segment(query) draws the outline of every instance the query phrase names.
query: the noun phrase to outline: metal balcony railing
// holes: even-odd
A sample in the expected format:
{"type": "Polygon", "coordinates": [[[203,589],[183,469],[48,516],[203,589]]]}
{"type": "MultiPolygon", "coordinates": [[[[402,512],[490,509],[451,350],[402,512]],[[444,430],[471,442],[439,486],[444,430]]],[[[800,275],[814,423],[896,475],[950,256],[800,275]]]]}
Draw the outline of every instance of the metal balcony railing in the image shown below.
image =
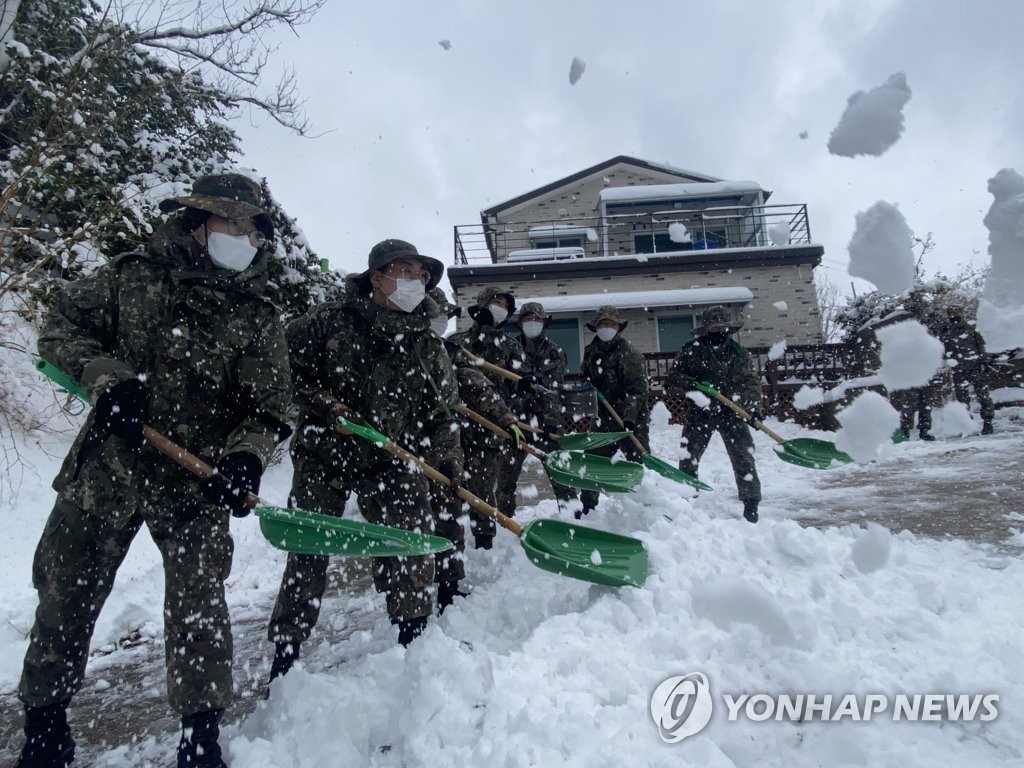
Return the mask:
{"type": "Polygon", "coordinates": [[[806,204],[783,204],[681,208],[599,216],[578,216],[549,220],[460,225],[454,226],[454,264],[461,265],[484,262],[547,261],[620,255],[637,255],[728,248],[753,248],[811,243],[811,235],[806,204]]]}

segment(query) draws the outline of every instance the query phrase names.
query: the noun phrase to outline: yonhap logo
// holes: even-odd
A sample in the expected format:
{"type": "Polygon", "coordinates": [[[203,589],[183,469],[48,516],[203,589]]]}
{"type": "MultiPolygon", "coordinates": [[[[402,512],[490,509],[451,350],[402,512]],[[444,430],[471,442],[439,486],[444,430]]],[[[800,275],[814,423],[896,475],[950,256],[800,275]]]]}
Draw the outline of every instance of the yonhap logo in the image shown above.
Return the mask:
{"type": "Polygon", "coordinates": [[[657,686],[651,697],[650,706],[651,715],[659,730],[659,735],[665,743],[673,744],[698,733],[706,727],[712,717],[712,699],[708,679],[704,674],[698,672],[680,676],[670,677],[657,686]]]}

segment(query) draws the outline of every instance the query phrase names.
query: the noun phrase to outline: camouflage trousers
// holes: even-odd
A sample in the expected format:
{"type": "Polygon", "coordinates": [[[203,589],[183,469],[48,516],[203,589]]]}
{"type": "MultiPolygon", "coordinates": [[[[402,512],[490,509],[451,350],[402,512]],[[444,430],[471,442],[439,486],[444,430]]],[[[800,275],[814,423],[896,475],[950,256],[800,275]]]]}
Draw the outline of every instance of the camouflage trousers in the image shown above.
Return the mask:
{"type": "Polygon", "coordinates": [[[194,502],[187,506],[148,508],[131,516],[121,528],[58,497],[33,557],[33,583],[40,597],[19,686],[19,699],[28,706],[40,707],[69,699],[80,689],[86,669],[90,641],[99,614],[113,586],[116,574],[136,534],[144,522],[162,555],[165,576],[164,622],[166,675],[169,704],[182,715],[226,707],[232,696],[232,637],[224,585],[230,571],[233,550],[228,514],[194,502]]]}
{"type": "MultiPolygon", "coordinates": [[[[610,457],[621,451],[628,461],[638,463],[642,462],[642,453],[629,437],[619,441],[587,452],[591,454],[610,457]]],[[[607,415],[600,414],[591,421],[590,432],[610,432],[622,431],[622,428],[607,415]]],[[[645,414],[637,424],[634,433],[639,441],[645,446],[649,447],[649,414],[645,414]]],[[[592,490],[583,490],[580,494],[580,500],[584,509],[589,510],[597,507],[600,497],[600,492],[592,490]]]]}
{"type": "Polygon", "coordinates": [[[952,375],[954,394],[957,400],[970,408],[971,400],[971,388],[979,403],[980,414],[984,423],[991,424],[994,417],[995,409],[990,393],[987,373],[979,370],[962,370],[958,368],[953,368],[952,375]]]}
{"type": "Polygon", "coordinates": [[[900,412],[900,428],[908,434],[914,425],[915,415],[917,416],[917,425],[919,432],[928,433],[932,426],[932,409],[940,404],[940,391],[938,386],[930,385],[929,386],[906,389],[890,392],[890,403],[900,412]]]}
{"type": "MultiPolygon", "coordinates": [[[[527,455],[525,451],[514,449],[505,453],[499,463],[496,491],[496,507],[504,514],[510,517],[514,517],[516,508],[516,492],[523,465],[527,455]]],[[[558,500],[559,508],[564,510],[572,506],[572,502],[577,501],[577,493],[576,489],[556,483],[548,476],[554,496],[558,500]]],[[[544,439],[532,441],[534,445],[545,452],[549,452],[557,448],[544,439]]]]}
{"type": "Polygon", "coordinates": [[[740,501],[761,501],[761,488],[754,458],[754,444],[750,429],[747,424],[735,416],[731,411],[712,414],[696,413],[691,409],[687,413],[687,419],[682,430],[681,447],[688,456],[680,460],[679,469],[697,478],[700,461],[713,435],[717,431],[721,436],[733,469],[740,501]]]}
{"type": "MultiPolygon", "coordinates": [[[[508,455],[507,443],[503,443],[500,448],[492,448],[475,444],[463,445],[464,453],[464,468],[466,475],[464,487],[489,505],[496,506],[498,472],[502,463],[508,455]]],[[[471,533],[475,536],[494,536],[496,532],[496,524],[492,519],[474,510],[469,509],[471,533]]]]}
{"type": "Polygon", "coordinates": [[[465,546],[465,531],[463,522],[468,516],[468,506],[448,490],[435,484],[431,490],[431,504],[434,515],[434,524],[433,533],[449,540],[454,544],[454,550],[435,554],[435,581],[439,583],[446,581],[461,581],[465,576],[464,558],[465,546]]]}
{"type": "MultiPolygon", "coordinates": [[[[289,505],[312,512],[341,518],[352,489],[358,491],[360,511],[369,522],[429,533],[434,529],[426,476],[411,474],[403,463],[389,463],[362,477],[354,489],[354,479],[339,476],[338,470],[306,457],[293,457],[294,472],[289,505]]],[[[326,590],[329,557],[289,553],[286,565],[268,629],[268,639],[276,643],[302,643],[308,639],[319,618],[321,601],[326,590]]],[[[433,579],[434,565],[431,556],[373,558],[373,575],[375,587],[386,596],[388,614],[393,621],[427,615],[432,612],[432,599],[428,590],[433,579]]]]}

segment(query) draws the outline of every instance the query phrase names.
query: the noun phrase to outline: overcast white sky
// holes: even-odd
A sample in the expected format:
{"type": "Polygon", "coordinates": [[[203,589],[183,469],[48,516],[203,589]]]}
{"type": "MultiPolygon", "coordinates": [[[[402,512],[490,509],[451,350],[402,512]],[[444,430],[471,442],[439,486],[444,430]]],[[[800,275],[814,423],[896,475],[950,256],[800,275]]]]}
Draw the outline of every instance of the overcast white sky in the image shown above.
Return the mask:
{"type": "Polygon", "coordinates": [[[985,182],[1004,166],[1024,171],[1024,45],[1024,4],[1018,0],[864,0],[860,2],[790,0],[614,3],[598,0],[498,3],[475,0],[427,3],[382,0],[364,4],[330,2],[297,37],[283,38],[274,62],[294,66],[318,138],[302,139],[267,121],[238,120],[248,164],[266,175],[276,196],[299,221],[315,250],[340,269],[362,270],[371,245],[389,236],[406,239],[450,265],[454,224],[478,223],[480,210],[622,153],[726,178],[755,180],[774,192],[774,203],[808,202],[812,234],[826,249],[824,265],[831,280],[848,290],[847,250],[856,214],[880,200],[897,203],[917,236],[932,231],[938,247],[925,266],[952,272],[960,262],[987,263],[987,232],[981,222],[991,202],[985,182]],[[871,89],[902,70],[914,95],[904,111],[906,126],[902,139],[881,158],[830,156],[826,142],[853,91],[871,89]],[[587,64],[576,86],[567,77],[573,56],[587,64]]]}

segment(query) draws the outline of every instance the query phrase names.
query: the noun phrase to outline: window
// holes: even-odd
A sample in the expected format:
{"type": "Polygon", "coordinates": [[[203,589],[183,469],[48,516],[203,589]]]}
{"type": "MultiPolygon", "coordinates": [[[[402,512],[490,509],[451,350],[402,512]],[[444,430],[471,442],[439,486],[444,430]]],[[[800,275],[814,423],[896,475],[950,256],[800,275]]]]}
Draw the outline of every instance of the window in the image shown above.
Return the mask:
{"type": "Polygon", "coordinates": [[[668,232],[646,233],[640,233],[634,234],[634,252],[639,254],[642,253],[656,253],[689,250],[691,249],[691,243],[676,243],[671,240],[668,232]]]}
{"type": "Polygon", "coordinates": [[[694,314],[685,314],[681,315],[666,315],[657,317],[657,343],[659,352],[677,352],[683,345],[694,338],[692,331],[699,323],[699,317],[694,314]]]}

